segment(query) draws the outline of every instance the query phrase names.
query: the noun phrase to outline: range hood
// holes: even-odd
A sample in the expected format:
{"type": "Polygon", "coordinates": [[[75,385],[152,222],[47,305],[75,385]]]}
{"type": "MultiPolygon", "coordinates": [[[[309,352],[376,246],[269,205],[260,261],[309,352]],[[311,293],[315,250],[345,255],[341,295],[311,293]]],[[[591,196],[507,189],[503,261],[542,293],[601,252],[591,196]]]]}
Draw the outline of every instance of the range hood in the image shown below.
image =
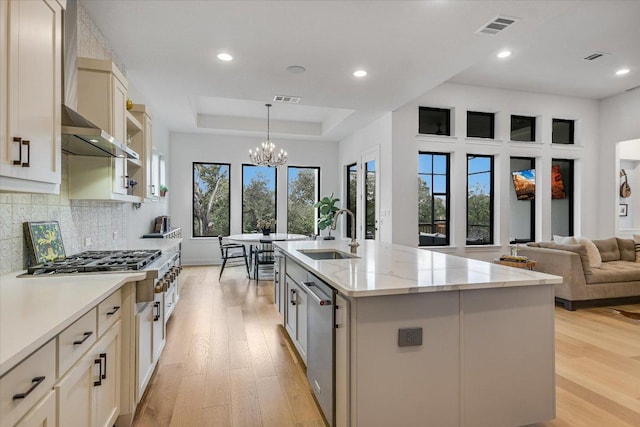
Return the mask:
{"type": "Polygon", "coordinates": [[[139,154],[134,151],[94,124],[69,107],[63,104],[61,112],[62,151],[71,155],[102,157],[124,157],[132,159],[139,159],[139,154]]]}

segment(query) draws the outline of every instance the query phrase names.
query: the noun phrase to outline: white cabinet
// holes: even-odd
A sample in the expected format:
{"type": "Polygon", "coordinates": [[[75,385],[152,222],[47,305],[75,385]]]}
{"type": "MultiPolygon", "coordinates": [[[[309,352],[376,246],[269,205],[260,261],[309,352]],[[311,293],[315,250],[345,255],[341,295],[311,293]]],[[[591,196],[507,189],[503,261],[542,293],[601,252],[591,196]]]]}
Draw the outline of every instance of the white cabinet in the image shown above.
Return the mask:
{"type": "MultiPolygon", "coordinates": [[[[116,139],[118,144],[126,145],[128,133],[134,128],[140,129],[140,125],[126,109],[127,93],[127,82],[125,77],[111,61],[88,58],[78,58],[78,102],[77,109],[80,114],[100,127],[116,139]]],[[[114,200],[137,203],[142,201],[142,197],[133,194],[129,184],[131,177],[141,166],[141,161],[136,158],[69,156],[69,190],[71,199],[114,200]]]]}
{"type": "Polygon", "coordinates": [[[16,425],[16,427],[47,427],[56,426],[56,398],[55,391],[50,390],[40,402],[23,418],[16,425]]]}
{"type": "Polygon", "coordinates": [[[349,354],[350,324],[350,308],[349,301],[341,295],[337,293],[336,298],[336,308],[335,355],[335,405],[336,427],[347,427],[350,425],[349,418],[350,352],[349,354]]]}
{"type": "Polygon", "coordinates": [[[61,19],[64,0],[37,0],[33,1],[2,0],[0,6],[0,134],[0,191],[23,191],[45,193],[58,193],[61,177],[61,136],[60,129],[61,107],[61,58],[62,32],[61,19]]]}
{"type": "Polygon", "coordinates": [[[58,393],[58,412],[59,426],[80,427],[108,427],[114,424],[119,413],[120,391],[121,324],[119,320],[109,330],[64,376],[55,386],[58,393]]]}
{"type": "Polygon", "coordinates": [[[285,327],[298,351],[302,359],[306,364],[307,336],[307,296],[305,291],[290,277],[286,274],[286,294],[287,298],[285,314],[285,327]]]}
{"type": "Polygon", "coordinates": [[[138,184],[135,190],[134,194],[147,199],[157,199],[159,192],[159,187],[156,179],[154,179],[154,172],[157,176],[157,165],[154,169],[153,148],[153,121],[149,111],[144,104],[134,104],[131,110],[132,115],[140,124],[140,132],[131,131],[130,133],[132,144],[131,148],[139,154],[142,167],[131,174],[132,179],[136,180],[138,184]]]}
{"type": "Polygon", "coordinates": [[[165,344],[165,326],[164,293],[156,293],[153,302],[141,304],[136,316],[137,345],[136,352],[137,367],[136,402],[140,401],[147,386],[165,344]]]}
{"type": "Polygon", "coordinates": [[[284,316],[286,301],[285,282],[286,284],[285,273],[285,262],[284,255],[280,251],[276,249],[275,252],[274,279],[274,302],[280,314],[284,316]]]}

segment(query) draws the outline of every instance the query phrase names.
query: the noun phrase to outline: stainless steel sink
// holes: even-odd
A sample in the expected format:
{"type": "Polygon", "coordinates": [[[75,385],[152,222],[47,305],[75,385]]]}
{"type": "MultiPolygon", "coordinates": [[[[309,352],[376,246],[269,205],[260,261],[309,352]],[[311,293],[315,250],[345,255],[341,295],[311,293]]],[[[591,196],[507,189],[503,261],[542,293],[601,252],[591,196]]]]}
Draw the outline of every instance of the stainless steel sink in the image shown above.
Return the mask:
{"type": "Polygon", "coordinates": [[[344,252],[336,250],[326,250],[322,249],[316,250],[309,249],[311,250],[299,250],[299,252],[315,260],[330,260],[341,259],[360,258],[358,256],[344,252]]]}

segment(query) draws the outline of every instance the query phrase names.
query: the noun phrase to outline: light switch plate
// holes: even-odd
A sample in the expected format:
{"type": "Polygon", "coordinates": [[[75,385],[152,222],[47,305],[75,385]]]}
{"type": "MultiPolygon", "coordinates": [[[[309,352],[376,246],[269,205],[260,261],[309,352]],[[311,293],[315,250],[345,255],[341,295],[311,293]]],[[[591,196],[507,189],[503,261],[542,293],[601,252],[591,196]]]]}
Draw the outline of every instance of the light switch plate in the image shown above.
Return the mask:
{"type": "Polygon", "coordinates": [[[422,346],[422,328],[400,328],[398,331],[398,347],[418,346],[422,346]]]}

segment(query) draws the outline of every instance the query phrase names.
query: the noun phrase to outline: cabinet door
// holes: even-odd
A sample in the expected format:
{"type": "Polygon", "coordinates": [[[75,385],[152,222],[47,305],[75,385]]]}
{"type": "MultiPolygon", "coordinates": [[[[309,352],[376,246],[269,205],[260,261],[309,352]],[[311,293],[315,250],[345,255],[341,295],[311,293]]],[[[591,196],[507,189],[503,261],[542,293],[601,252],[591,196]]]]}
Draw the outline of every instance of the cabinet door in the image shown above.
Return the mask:
{"type": "Polygon", "coordinates": [[[301,355],[302,359],[306,362],[307,342],[307,293],[301,288],[297,295],[298,300],[297,307],[297,341],[301,355]]]}
{"type": "Polygon", "coordinates": [[[58,394],[58,414],[59,426],[70,427],[95,427],[94,405],[96,388],[97,387],[94,383],[98,382],[100,372],[99,363],[93,347],[55,386],[58,394]]]}
{"type": "Polygon", "coordinates": [[[350,318],[349,301],[341,295],[336,295],[336,313],[335,354],[335,405],[336,427],[346,427],[350,425],[349,420],[349,404],[350,354],[349,350],[350,324],[350,318]]]}
{"type": "Polygon", "coordinates": [[[153,344],[153,363],[155,364],[159,358],[165,344],[164,298],[164,293],[157,293],[155,296],[153,306],[153,336],[152,340],[153,344]]]}
{"type": "Polygon", "coordinates": [[[126,158],[115,157],[110,161],[114,162],[113,173],[113,193],[120,194],[127,194],[128,183],[127,166],[127,162],[126,158]]]}
{"type": "Polygon", "coordinates": [[[144,152],[139,154],[144,155],[145,178],[144,182],[146,190],[145,197],[150,198],[157,197],[158,193],[158,189],[154,185],[153,175],[154,171],[153,166],[153,127],[151,117],[145,114],[145,117],[143,125],[143,131],[144,143],[143,148],[144,152]]]}
{"type": "Polygon", "coordinates": [[[285,327],[294,342],[297,338],[297,295],[300,291],[300,289],[292,279],[286,276],[286,296],[285,327]]]}
{"type": "Polygon", "coordinates": [[[55,391],[51,390],[38,404],[17,423],[15,427],[52,427],[56,426],[56,406],[55,391]]]}
{"type": "MultiPolygon", "coordinates": [[[[22,1],[9,0],[1,2],[0,15],[6,32],[0,41],[3,45],[3,58],[0,67],[1,78],[0,87],[3,116],[0,128],[2,139],[0,146],[0,175],[21,180],[59,185],[61,176],[60,130],[61,78],[61,6],[53,0],[22,1]]],[[[40,191],[35,185],[12,180],[18,190],[40,191]]],[[[54,185],[40,189],[46,192],[58,192],[58,187],[54,185]]]]}
{"type": "Polygon", "coordinates": [[[150,379],[153,371],[153,344],[152,340],[153,332],[153,303],[148,303],[136,315],[137,348],[136,349],[137,370],[136,395],[135,399],[137,404],[140,401],[150,379]]]}
{"type": "Polygon", "coordinates": [[[121,322],[117,321],[101,339],[97,345],[97,358],[102,360],[101,384],[96,387],[96,399],[95,403],[96,423],[96,427],[109,427],[114,425],[119,414],[120,398],[120,375],[121,339],[121,322]]]}

